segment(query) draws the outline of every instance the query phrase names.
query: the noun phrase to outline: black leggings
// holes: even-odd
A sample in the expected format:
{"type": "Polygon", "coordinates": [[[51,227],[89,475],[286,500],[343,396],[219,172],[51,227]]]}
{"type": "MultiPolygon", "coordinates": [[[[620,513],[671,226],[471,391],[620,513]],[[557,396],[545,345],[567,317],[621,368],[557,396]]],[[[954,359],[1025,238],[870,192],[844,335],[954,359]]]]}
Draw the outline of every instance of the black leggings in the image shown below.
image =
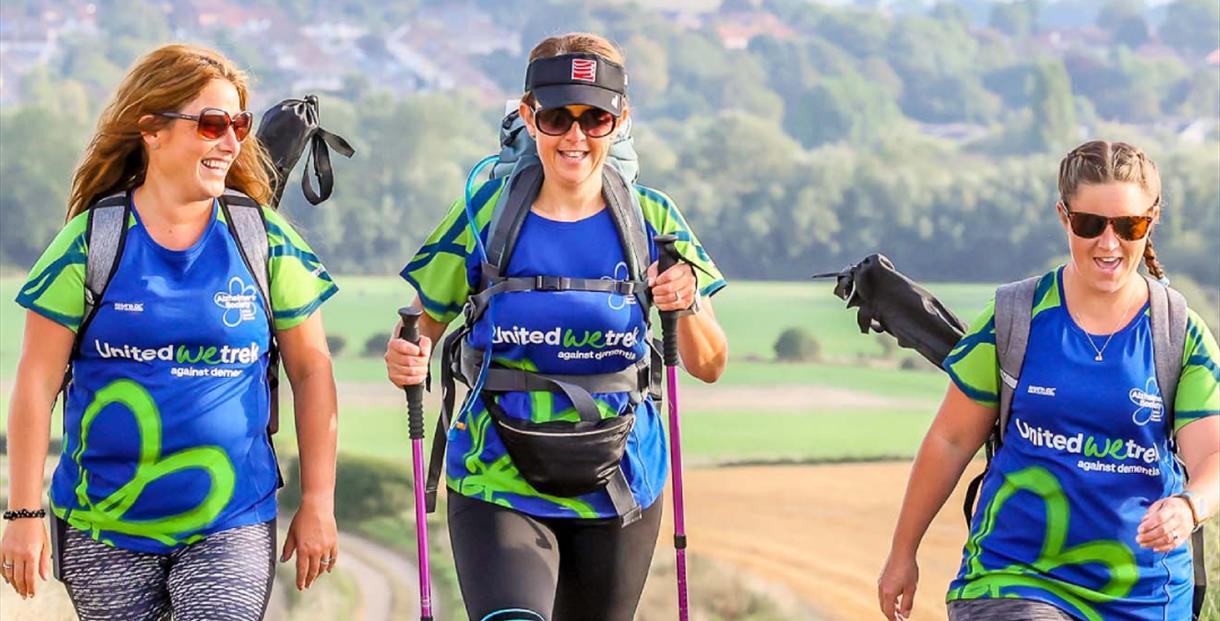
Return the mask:
{"type": "Polygon", "coordinates": [[[470,621],[630,621],[634,615],[647,577],[660,526],[663,504],[660,498],[644,511],[640,520],[623,529],[619,518],[600,519],[538,518],[494,504],[452,493],[448,495],[448,524],[462,594],[470,621]]]}
{"type": "Polygon", "coordinates": [[[166,554],[145,553],[111,547],[93,539],[85,532],[52,517],[52,527],[57,529],[57,576],[64,584],[81,621],[167,621],[172,617],[176,621],[257,621],[263,618],[269,600],[274,574],[276,535],[275,520],[216,532],[199,541],[166,554]]]}

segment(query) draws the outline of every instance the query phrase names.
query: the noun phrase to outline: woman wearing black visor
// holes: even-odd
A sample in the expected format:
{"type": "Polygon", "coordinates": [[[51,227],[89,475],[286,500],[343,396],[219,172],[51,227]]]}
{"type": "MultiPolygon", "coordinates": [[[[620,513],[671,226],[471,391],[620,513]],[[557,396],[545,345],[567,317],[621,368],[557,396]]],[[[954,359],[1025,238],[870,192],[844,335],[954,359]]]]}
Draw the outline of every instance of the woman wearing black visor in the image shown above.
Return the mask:
{"type": "Polygon", "coordinates": [[[422,309],[420,346],[392,338],[385,355],[390,379],[399,387],[423,383],[433,344],[465,307],[470,333],[459,333],[463,362],[491,351],[483,382],[474,382],[478,364],[463,376],[482,390],[450,424],[446,459],[449,529],[468,618],[479,621],[632,620],[657,542],[662,508],[661,496],[668,472],[668,452],[658,407],[649,394],[648,306],[680,313],[677,330],[682,364],[691,375],[711,383],[724,371],[728,345],[706,299],[726,284],[668,196],[632,183],[607,165],[614,139],[627,122],[626,76],[620,51],[601,36],[580,33],[548,38],[532,49],[520,115],[538,148],[509,175],[475,188],[469,207],[460,199],[401,274],[419,294],[415,304],[422,309]],[[583,458],[598,448],[579,445],[579,437],[551,438],[543,450],[531,449],[527,431],[514,436],[514,428],[588,419],[623,429],[609,482],[583,489],[578,480],[583,458]],[[484,255],[497,256],[492,214],[526,204],[502,267],[489,279],[484,255]],[[658,275],[654,235],[675,234],[682,262],[658,275]],[[488,284],[519,284],[487,301],[488,284]],[[624,228],[625,213],[638,222],[634,246],[624,228]]]}

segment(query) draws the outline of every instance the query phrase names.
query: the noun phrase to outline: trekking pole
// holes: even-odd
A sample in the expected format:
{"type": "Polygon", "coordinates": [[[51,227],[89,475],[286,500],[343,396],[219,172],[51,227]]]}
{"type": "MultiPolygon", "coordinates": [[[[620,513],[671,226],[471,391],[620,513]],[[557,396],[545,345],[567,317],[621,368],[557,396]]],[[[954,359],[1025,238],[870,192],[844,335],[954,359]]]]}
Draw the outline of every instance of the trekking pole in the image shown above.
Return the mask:
{"type": "MultiPolygon", "coordinates": [[[[663,359],[667,374],[666,399],[668,403],[672,489],[674,508],[674,544],[676,557],[679,615],[680,621],[688,621],[688,602],[686,564],[686,540],[684,520],[683,488],[677,366],[679,362],[677,339],[677,316],[675,311],[661,311],[663,347],[663,359]]],[[[679,257],[675,244],[678,238],[673,235],[657,235],[654,240],[660,252],[658,263],[658,276],[678,263],[679,257]]]]}
{"type": "MultiPolygon", "coordinates": [[[[404,386],[408,408],[409,437],[411,442],[413,469],[413,481],[417,542],[421,621],[433,621],[432,610],[425,502],[424,497],[424,450],[423,443],[425,423],[423,413],[423,385],[404,386]]],[[[401,307],[398,311],[402,324],[398,337],[418,345],[420,338],[418,323],[422,311],[413,307],[401,307]]]]}

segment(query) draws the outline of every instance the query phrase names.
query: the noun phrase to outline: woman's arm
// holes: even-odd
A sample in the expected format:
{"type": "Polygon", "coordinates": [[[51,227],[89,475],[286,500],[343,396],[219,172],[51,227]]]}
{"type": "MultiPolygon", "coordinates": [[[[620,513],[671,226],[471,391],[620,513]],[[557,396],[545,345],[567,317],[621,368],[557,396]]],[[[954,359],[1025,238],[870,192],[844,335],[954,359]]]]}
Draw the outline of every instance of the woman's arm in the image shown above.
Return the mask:
{"type": "MultiPolygon", "coordinates": [[[[61,387],[74,340],[74,333],[66,327],[32,311],[27,311],[22,351],[9,408],[8,437],[9,480],[8,509],[39,509],[42,505],[45,467],[49,442],[51,414],[57,394],[61,387]]],[[[7,522],[3,539],[0,543],[0,559],[15,566],[3,574],[23,597],[35,595],[34,575],[36,570],[43,579],[47,579],[50,559],[46,533],[42,520],[26,518],[7,522]]]]}
{"type": "Polygon", "coordinates": [[[1178,453],[1190,478],[1185,490],[1199,498],[1194,504],[1194,511],[1186,499],[1176,496],[1161,499],[1151,504],[1138,528],[1136,542],[1157,552],[1167,552],[1185,543],[1195,526],[1195,512],[1206,513],[1197,517],[1200,523],[1215,515],[1220,498],[1220,416],[1209,416],[1190,422],[1177,432],[1178,453]]]}
{"type": "Polygon", "coordinates": [[[710,300],[700,301],[701,309],[698,313],[680,317],[678,321],[678,342],[679,352],[684,368],[693,376],[707,383],[712,383],[718,380],[727,366],[728,354],[728,345],[726,336],[716,319],[710,300]]]}
{"type": "Polygon", "coordinates": [[[970,399],[951,382],[938,413],[923,441],[913,464],[892,541],[890,555],[878,584],[881,609],[888,619],[909,616],[918,579],[916,553],[930,523],[949,497],[968,464],[989,436],[998,415],[997,408],[982,405],[970,399]]]}
{"type": "Polygon", "coordinates": [[[1177,435],[1179,453],[1190,479],[1185,489],[1200,498],[1205,506],[1207,515],[1198,515],[1199,521],[1204,521],[1215,515],[1220,501],[1220,416],[1211,416],[1186,424],[1177,435]]]}
{"type": "MultiPolygon", "coordinates": [[[[681,362],[689,374],[707,383],[715,382],[723,372],[727,364],[728,354],[727,338],[716,320],[710,301],[703,299],[700,303],[701,309],[698,313],[681,316],[678,320],[678,346],[681,362]]],[[[682,311],[690,308],[696,299],[698,283],[694,267],[684,263],[678,263],[663,273],[657,274],[658,265],[654,262],[649,268],[647,276],[652,283],[651,290],[653,301],[659,312],[682,311]]]]}
{"type": "Polygon", "coordinates": [[[300,324],[277,334],[279,346],[293,394],[301,480],[301,504],[287,535],[281,560],[286,561],[295,551],[297,555],[297,589],[308,588],[323,570],[331,570],[337,555],[337,534],[334,516],[334,497],[337,442],[337,401],[331,359],[326,341],[321,312],[317,311],[300,324]]]}

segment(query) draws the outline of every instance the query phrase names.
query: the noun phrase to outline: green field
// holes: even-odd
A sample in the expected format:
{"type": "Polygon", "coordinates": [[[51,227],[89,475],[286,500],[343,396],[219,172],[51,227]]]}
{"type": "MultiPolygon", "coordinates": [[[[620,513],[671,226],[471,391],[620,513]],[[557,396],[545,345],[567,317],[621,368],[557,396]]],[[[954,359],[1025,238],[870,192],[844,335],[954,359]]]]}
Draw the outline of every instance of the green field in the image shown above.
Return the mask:
{"type": "MultiPolygon", "coordinates": [[[[792,283],[734,282],[713,299],[717,315],[730,339],[731,363],[718,386],[759,392],[746,412],[703,412],[689,408],[683,411],[686,454],[699,463],[777,460],[825,460],[913,454],[945,386],[944,376],[935,371],[861,367],[856,362],[882,353],[877,336],[859,334],[853,313],[832,295],[829,281],[792,283]],[[798,411],[768,411],[768,390],[817,386],[888,396],[908,404],[900,408],[843,409],[816,402],[798,411]],[[774,340],[788,327],[805,327],[819,340],[826,362],[805,364],[772,363],[774,340]]],[[[369,406],[368,392],[387,392],[366,384],[386,382],[382,359],[362,356],[365,341],[373,337],[382,340],[395,320],[395,309],[413,299],[412,289],[395,277],[336,277],[342,290],[323,308],[329,334],[343,336],[347,346],[335,359],[335,372],[341,387],[341,451],[404,460],[407,445],[402,409],[379,402],[369,406]]],[[[9,276],[0,282],[0,380],[12,381],[20,351],[24,310],[13,303],[20,281],[9,276]]],[[[945,284],[930,287],[964,317],[971,317],[985,302],[992,288],[986,286],[945,284]]],[[[285,420],[285,429],[276,439],[288,448],[293,444],[291,420],[285,420]]],[[[0,404],[0,424],[7,418],[7,394],[0,404]]],[[[682,385],[697,388],[698,381],[685,376],[682,385]]]]}

